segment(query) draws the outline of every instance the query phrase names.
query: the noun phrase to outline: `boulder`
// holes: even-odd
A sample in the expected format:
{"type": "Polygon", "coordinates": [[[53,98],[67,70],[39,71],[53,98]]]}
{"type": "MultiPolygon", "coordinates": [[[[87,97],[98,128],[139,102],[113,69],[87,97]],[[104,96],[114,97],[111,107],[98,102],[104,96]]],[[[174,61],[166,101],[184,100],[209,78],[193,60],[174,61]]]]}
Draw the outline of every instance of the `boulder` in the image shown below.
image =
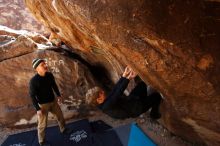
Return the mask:
{"type": "Polygon", "coordinates": [[[24,0],[27,6],[35,17],[59,37],[64,42],[91,64],[100,64],[108,70],[112,81],[116,81],[121,73],[125,65],[130,65],[140,76],[146,83],[150,84],[155,88],[162,93],[165,98],[161,108],[163,116],[161,122],[172,132],[192,142],[209,145],[220,145],[220,78],[219,74],[220,70],[220,53],[219,49],[220,35],[220,4],[219,0],[180,1],[158,0],[96,0],[92,1],[84,0],[43,0],[24,0]]]}
{"type": "Polygon", "coordinates": [[[23,0],[1,0],[0,3],[0,10],[1,8],[0,15],[0,25],[3,25],[9,27],[13,29],[20,30],[25,30],[37,32],[42,34],[46,34],[46,30],[43,26],[43,25],[36,21],[34,17],[31,14],[28,9],[25,5],[23,0]]]}

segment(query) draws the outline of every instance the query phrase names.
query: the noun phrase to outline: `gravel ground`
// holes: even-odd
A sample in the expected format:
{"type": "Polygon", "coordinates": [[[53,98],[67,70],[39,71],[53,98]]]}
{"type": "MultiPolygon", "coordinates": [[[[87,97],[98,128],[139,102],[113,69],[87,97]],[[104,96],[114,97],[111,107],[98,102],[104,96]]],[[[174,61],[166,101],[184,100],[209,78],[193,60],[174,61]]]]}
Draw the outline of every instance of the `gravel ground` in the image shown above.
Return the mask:
{"type": "MultiPolygon", "coordinates": [[[[131,118],[124,120],[117,120],[113,119],[106,115],[98,111],[93,113],[93,116],[89,117],[90,121],[101,120],[114,127],[121,126],[119,125],[127,124],[132,122],[136,122],[151,139],[160,146],[191,146],[195,145],[185,141],[179,137],[174,135],[171,133],[158,122],[149,118],[149,113],[142,114],[140,117],[136,118],[135,119],[131,118]]],[[[12,129],[0,127],[0,144],[2,144],[7,137],[7,136],[11,134],[18,133],[31,130],[36,128],[37,127],[22,129],[12,129]]],[[[53,122],[48,126],[52,126],[56,124],[57,123],[53,122]]],[[[70,120],[66,122],[68,123],[76,120],[78,119],[73,119],[75,120],[70,120]]]]}

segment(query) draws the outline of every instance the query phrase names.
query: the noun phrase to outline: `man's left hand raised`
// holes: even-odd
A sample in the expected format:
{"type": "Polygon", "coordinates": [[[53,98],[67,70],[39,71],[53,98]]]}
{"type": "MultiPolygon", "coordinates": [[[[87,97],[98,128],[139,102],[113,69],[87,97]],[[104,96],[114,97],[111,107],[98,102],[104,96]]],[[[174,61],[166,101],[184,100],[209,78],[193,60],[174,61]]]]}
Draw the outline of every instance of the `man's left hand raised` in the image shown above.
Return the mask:
{"type": "Polygon", "coordinates": [[[63,97],[59,96],[57,98],[57,102],[59,105],[63,103],[63,97]]]}

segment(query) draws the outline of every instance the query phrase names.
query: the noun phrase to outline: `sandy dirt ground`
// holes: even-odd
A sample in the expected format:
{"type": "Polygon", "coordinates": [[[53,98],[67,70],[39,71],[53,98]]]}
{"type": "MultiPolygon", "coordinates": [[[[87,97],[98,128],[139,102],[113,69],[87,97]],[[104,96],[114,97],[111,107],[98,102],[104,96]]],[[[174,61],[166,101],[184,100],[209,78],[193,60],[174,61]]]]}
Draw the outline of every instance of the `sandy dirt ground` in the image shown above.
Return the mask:
{"type": "MultiPolygon", "coordinates": [[[[131,118],[124,120],[116,120],[98,111],[99,112],[94,112],[93,117],[92,115],[89,119],[90,121],[101,120],[102,120],[113,127],[116,127],[121,125],[126,124],[133,122],[136,122],[149,137],[159,146],[191,146],[195,145],[184,140],[179,137],[172,134],[157,121],[153,120],[149,117],[149,113],[145,113],[136,118],[135,119],[131,118]]],[[[29,128],[23,129],[12,129],[0,127],[0,143],[1,145],[4,141],[8,136],[8,135],[22,132],[27,131],[34,129],[36,129],[36,127],[29,128]]],[[[53,121],[47,126],[52,126],[57,124],[55,123],[57,122],[53,121]]],[[[68,120],[67,123],[73,122],[74,121],[78,119],[71,119],[73,120],[68,120]]]]}

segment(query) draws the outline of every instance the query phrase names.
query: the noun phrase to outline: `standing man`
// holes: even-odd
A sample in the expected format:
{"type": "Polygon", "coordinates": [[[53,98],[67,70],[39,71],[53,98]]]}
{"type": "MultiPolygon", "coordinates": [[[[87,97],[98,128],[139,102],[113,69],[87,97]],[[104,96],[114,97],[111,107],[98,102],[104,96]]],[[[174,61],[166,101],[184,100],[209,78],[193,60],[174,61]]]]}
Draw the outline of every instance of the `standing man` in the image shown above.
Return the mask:
{"type": "Polygon", "coordinates": [[[65,121],[61,110],[58,104],[62,102],[62,98],[57,85],[55,81],[54,77],[52,73],[48,72],[48,69],[45,60],[37,58],[33,60],[32,65],[34,69],[38,72],[34,75],[30,81],[29,86],[29,92],[30,96],[32,99],[33,104],[37,112],[38,126],[38,140],[40,145],[43,146],[49,146],[50,144],[45,141],[45,130],[47,126],[48,112],[51,112],[55,117],[59,125],[60,131],[60,132],[64,134],[68,134],[69,132],[70,131],[65,128],[65,121]],[[55,98],[54,91],[56,94],[56,100],[55,98]]]}

